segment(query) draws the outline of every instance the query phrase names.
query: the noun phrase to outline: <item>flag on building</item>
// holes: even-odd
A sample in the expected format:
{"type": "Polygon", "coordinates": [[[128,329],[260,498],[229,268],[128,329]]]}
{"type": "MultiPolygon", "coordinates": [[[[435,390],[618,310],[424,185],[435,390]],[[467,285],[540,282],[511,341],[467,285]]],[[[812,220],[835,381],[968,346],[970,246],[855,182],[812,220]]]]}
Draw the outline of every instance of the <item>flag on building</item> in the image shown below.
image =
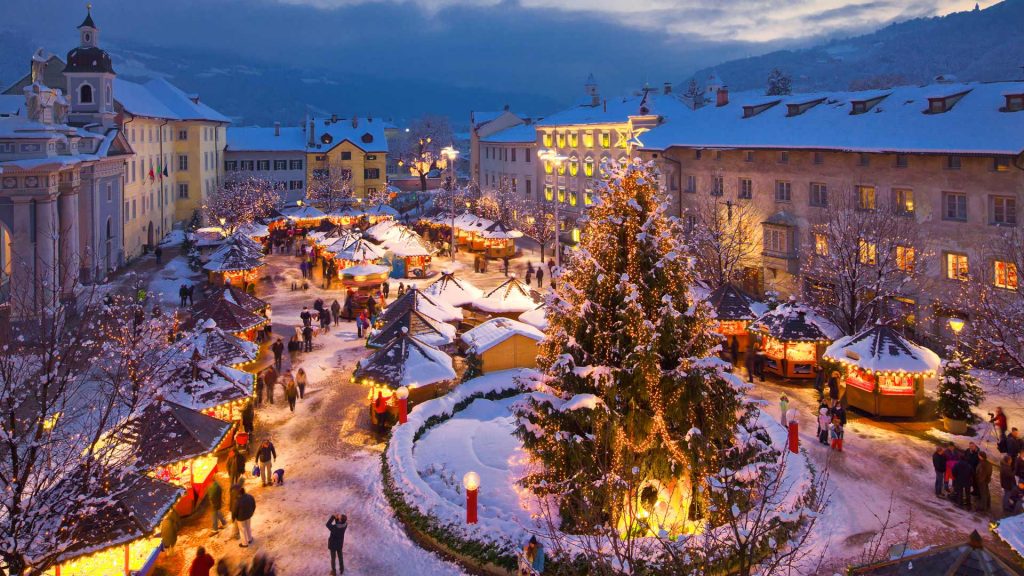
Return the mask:
{"type": "Polygon", "coordinates": [[[151,181],[154,181],[155,179],[153,168],[151,167],[149,171],[148,175],[151,181]]]}

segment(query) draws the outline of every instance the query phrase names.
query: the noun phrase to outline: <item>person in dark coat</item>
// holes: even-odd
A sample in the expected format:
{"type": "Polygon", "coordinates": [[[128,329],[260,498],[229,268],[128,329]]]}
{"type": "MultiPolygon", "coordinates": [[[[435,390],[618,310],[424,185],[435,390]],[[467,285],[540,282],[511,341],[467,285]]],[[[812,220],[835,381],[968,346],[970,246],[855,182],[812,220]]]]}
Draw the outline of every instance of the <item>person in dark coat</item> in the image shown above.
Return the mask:
{"type": "Polygon", "coordinates": [[[839,400],[840,389],[839,386],[839,376],[840,376],[838,371],[833,371],[828,381],[828,386],[829,398],[834,402],[839,400]]]}
{"type": "Polygon", "coordinates": [[[189,569],[189,576],[209,576],[210,570],[215,566],[215,561],[213,557],[207,553],[204,547],[198,547],[197,549],[196,556],[192,562],[189,569]]]}
{"type": "Polygon", "coordinates": [[[1004,455],[1000,465],[1000,485],[1004,493],[1002,503],[1004,512],[1009,512],[1013,506],[1010,501],[1012,492],[1017,489],[1017,482],[1013,470],[1013,461],[1008,455],[1004,455]]]}
{"type": "Polygon", "coordinates": [[[246,459],[242,453],[233,448],[228,454],[226,466],[229,474],[229,478],[232,485],[236,484],[239,477],[245,473],[246,459]]]}
{"type": "Polygon", "coordinates": [[[935,472],[935,482],[934,489],[936,497],[942,497],[945,485],[945,474],[947,458],[945,447],[937,446],[935,451],[932,456],[934,472],[935,472]]]}
{"type": "Polygon", "coordinates": [[[1022,441],[1018,429],[1014,427],[1015,428],[1011,428],[1010,434],[1007,436],[1005,444],[1006,448],[1006,452],[1015,462],[1024,444],[1022,441]]]}
{"type": "Polygon", "coordinates": [[[975,468],[974,485],[975,493],[978,499],[978,504],[976,510],[983,512],[990,510],[991,506],[990,484],[993,472],[992,464],[988,460],[986,452],[979,452],[978,456],[979,460],[977,467],[975,468]]]}
{"type": "Polygon", "coordinates": [[[739,346],[738,339],[734,336],[731,341],[730,346],[730,351],[731,359],[734,364],[738,366],[739,364],[739,346]]]}
{"type": "Polygon", "coordinates": [[[311,326],[308,325],[303,328],[303,334],[304,352],[311,352],[313,349],[313,330],[311,326]]]}
{"type": "Polygon", "coordinates": [[[832,409],[832,414],[839,418],[841,423],[844,427],[847,423],[847,414],[844,407],[843,408],[842,402],[836,401],[832,409]]]}
{"type": "Polygon", "coordinates": [[[339,325],[341,321],[341,305],[336,298],[331,305],[331,311],[335,327],[339,325]]]}
{"type": "Polygon", "coordinates": [[[815,381],[814,386],[818,393],[818,398],[820,399],[824,397],[825,379],[825,373],[823,369],[819,366],[815,365],[813,369],[815,373],[815,381]]]}
{"type": "Polygon", "coordinates": [[[971,465],[972,469],[977,468],[980,460],[980,451],[977,445],[972,441],[964,454],[964,459],[971,465]]]}
{"type": "Polygon", "coordinates": [[[384,282],[381,287],[381,290],[384,297],[387,298],[389,297],[390,289],[390,283],[388,282],[384,282]]]}
{"type": "Polygon", "coordinates": [[[265,377],[265,390],[267,402],[272,405],[274,404],[274,394],[278,376],[278,374],[276,370],[272,368],[268,368],[264,371],[265,377]]]}
{"type": "Polygon", "coordinates": [[[970,490],[973,483],[974,473],[974,469],[966,459],[959,459],[953,467],[953,501],[958,505],[966,508],[970,508],[970,490]]]}
{"type": "Polygon", "coordinates": [[[262,406],[264,390],[265,388],[265,377],[263,372],[261,371],[257,376],[255,384],[255,406],[258,408],[262,406]]]}
{"type": "Polygon", "coordinates": [[[542,266],[538,266],[536,270],[537,288],[543,288],[543,283],[544,271],[542,266]]]}
{"type": "Polygon", "coordinates": [[[377,303],[374,298],[368,298],[366,305],[366,309],[369,316],[372,317],[376,315],[377,311],[377,303]]]}
{"type": "Polygon", "coordinates": [[[331,575],[344,574],[343,548],[345,533],[347,529],[347,516],[343,514],[339,515],[335,514],[330,517],[326,524],[326,526],[330,533],[328,541],[328,547],[331,559],[331,575]],[[335,561],[337,558],[337,572],[335,566],[335,561]]]}
{"type": "Polygon", "coordinates": [[[1019,481],[1024,481],[1024,457],[1018,457],[1014,462],[1014,471],[1015,475],[1019,481]]]}
{"type": "Polygon", "coordinates": [[[184,308],[187,304],[188,296],[188,289],[186,285],[182,284],[179,289],[180,306],[184,308]]]}
{"type": "Polygon", "coordinates": [[[238,527],[240,536],[242,541],[239,546],[246,549],[253,539],[251,531],[251,520],[255,512],[256,504],[252,495],[246,493],[244,487],[240,486],[237,488],[239,494],[232,511],[232,515],[238,527]]]}
{"type": "Polygon", "coordinates": [[[299,399],[304,399],[304,395],[306,387],[308,382],[306,373],[301,366],[296,373],[295,381],[298,389],[298,393],[299,399]]]}
{"type": "Polygon", "coordinates": [[[294,411],[298,395],[298,390],[294,379],[290,378],[286,380],[285,387],[285,395],[291,412],[294,413],[294,411]]]}
{"type": "Polygon", "coordinates": [[[188,285],[187,287],[188,297],[188,301],[190,305],[194,305],[194,298],[195,286],[193,285],[188,285]]]}
{"type": "Polygon", "coordinates": [[[257,451],[257,462],[260,467],[260,474],[263,487],[271,484],[271,471],[273,463],[277,458],[276,450],[273,444],[270,440],[264,440],[257,451]]]}
{"type": "Polygon", "coordinates": [[[158,245],[157,245],[154,251],[154,254],[156,258],[156,263],[158,264],[162,264],[162,258],[163,252],[162,248],[158,245]]]}
{"type": "Polygon", "coordinates": [[[280,337],[271,346],[273,352],[274,358],[274,364],[276,369],[279,370],[281,369],[283,355],[285,347],[280,337]]]}
{"type": "Polygon", "coordinates": [[[222,506],[222,490],[218,482],[214,479],[210,484],[206,491],[206,497],[210,507],[211,514],[212,532],[217,533],[221,527],[228,525],[221,510],[222,506]]]}
{"type": "Polygon", "coordinates": [[[180,517],[177,512],[172,509],[162,521],[160,525],[161,540],[161,544],[164,551],[169,554],[173,552],[177,542],[178,532],[180,525],[180,517]]]}
{"type": "Polygon", "coordinates": [[[303,307],[303,309],[300,315],[300,319],[302,320],[303,326],[312,326],[312,316],[307,307],[303,307]]]}
{"type": "Polygon", "coordinates": [[[241,421],[243,430],[251,436],[254,428],[254,408],[252,403],[250,402],[241,410],[241,421]]]}

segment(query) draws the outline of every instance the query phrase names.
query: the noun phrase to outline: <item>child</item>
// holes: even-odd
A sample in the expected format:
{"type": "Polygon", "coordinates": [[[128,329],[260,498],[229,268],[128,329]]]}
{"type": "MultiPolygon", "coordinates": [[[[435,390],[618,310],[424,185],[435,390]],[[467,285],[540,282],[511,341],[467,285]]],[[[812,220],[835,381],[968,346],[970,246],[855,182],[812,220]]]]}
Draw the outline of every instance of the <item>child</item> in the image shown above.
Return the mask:
{"type": "Polygon", "coordinates": [[[828,445],[829,428],[831,420],[828,414],[828,409],[824,407],[819,408],[818,425],[818,430],[819,442],[823,445],[828,445]]]}
{"type": "Polygon", "coordinates": [[[283,468],[278,468],[273,472],[274,482],[275,486],[283,486],[284,482],[284,476],[285,472],[283,468]]]}
{"type": "Polygon", "coordinates": [[[844,431],[841,421],[838,416],[833,416],[830,428],[831,448],[836,451],[842,452],[842,447],[844,431]]]}

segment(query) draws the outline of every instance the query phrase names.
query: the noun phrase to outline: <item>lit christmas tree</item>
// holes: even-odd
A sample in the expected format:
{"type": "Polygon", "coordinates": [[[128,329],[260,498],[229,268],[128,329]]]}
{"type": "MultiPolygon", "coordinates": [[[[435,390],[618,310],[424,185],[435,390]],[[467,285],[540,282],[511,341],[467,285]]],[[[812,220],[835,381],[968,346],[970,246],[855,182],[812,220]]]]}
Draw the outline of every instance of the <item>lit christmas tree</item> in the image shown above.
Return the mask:
{"type": "Polygon", "coordinates": [[[970,373],[971,366],[969,360],[963,356],[958,346],[953,348],[952,358],[942,362],[942,374],[939,381],[938,392],[938,409],[941,416],[954,420],[962,420],[972,424],[978,420],[973,411],[981,402],[984,398],[984,392],[975,376],[970,373]]]}

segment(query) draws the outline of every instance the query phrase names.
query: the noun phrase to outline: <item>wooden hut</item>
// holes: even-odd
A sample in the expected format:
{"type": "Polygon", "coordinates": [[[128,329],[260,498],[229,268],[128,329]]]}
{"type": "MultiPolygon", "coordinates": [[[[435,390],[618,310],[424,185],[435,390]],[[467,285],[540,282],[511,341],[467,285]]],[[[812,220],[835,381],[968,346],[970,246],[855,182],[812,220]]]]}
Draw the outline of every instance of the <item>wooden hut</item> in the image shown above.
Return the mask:
{"type": "Polygon", "coordinates": [[[479,248],[476,239],[474,239],[473,249],[483,251],[488,258],[510,258],[516,255],[515,239],[522,237],[522,232],[508,228],[500,222],[494,222],[479,234],[479,248]]]}
{"type": "Polygon", "coordinates": [[[390,321],[381,328],[372,332],[367,342],[368,346],[372,348],[382,348],[395,338],[406,332],[421,341],[438,349],[442,349],[454,343],[456,331],[455,326],[433,318],[413,306],[404,306],[404,311],[392,316],[390,321]]]}
{"type": "Polygon", "coordinates": [[[716,312],[717,326],[716,331],[724,336],[728,341],[737,340],[739,350],[747,350],[750,344],[748,326],[766,310],[765,306],[759,303],[736,287],[730,284],[725,284],[711,292],[707,299],[712,308],[716,312]]]}
{"type": "Polygon", "coordinates": [[[842,337],[824,351],[823,358],[843,364],[845,371],[843,382],[847,404],[876,416],[915,417],[920,404],[924,401],[926,380],[935,378],[941,362],[939,356],[929,349],[911,342],[891,327],[883,325],[874,325],[853,336],[842,337]]]}
{"type": "Polygon", "coordinates": [[[756,352],[764,355],[764,367],[766,371],[787,378],[814,378],[814,369],[825,347],[838,336],[838,330],[830,323],[820,318],[804,306],[792,302],[781,305],[766,313],[750,324],[749,331],[763,339],[756,352]]]}
{"type": "Polygon", "coordinates": [[[404,227],[396,227],[390,238],[386,239],[384,245],[393,255],[392,264],[392,277],[401,278],[425,278],[429,272],[433,249],[421,236],[412,230],[404,227]]]}
{"type": "Polygon", "coordinates": [[[849,569],[849,576],[1024,576],[1024,571],[1014,562],[1005,558],[985,545],[980,534],[976,530],[971,533],[966,542],[930,547],[918,553],[906,554],[906,550],[899,550],[895,559],[849,569]]]}
{"type": "Polygon", "coordinates": [[[327,250],[333,253],[333,258],[336,260],[339,271],[349,267],[361,264],[379,264],[386,254],[384,249],[363,238],[359,238],[345,246],[341,250],[335,251],[331,247],[327,250]]]}
{"type": "Polygon", "coordinates": [[[481,360],[481,371],[485,373],[516,368],[535,368],[539,350],[539,342],[544,339],[544,333],[532,326],[515,320],[501,317],[491,319],[462,334],[461,341],[467,354],[475,354],[481,360]]]}
{"type": "MultiPolygon", "coordinates": [[[[218,327],[235,336],[251,341],[255,341],[258,330],[262,329],[269,321],[266,317],[240,306],[235,298],[212,295],[193,307],[191,320],[183,328],[190,329],[201,326],[208,320],[212,319],[218,327]]],[[[235,293],[225,292],[231,296],[235,293]]],[[[222,292],[221,296],[226,293],[222,292]]]]}
{"type": "Polygon", "coordinates": [[[283,208],[279,210],[280,214],[297,227],[306,229],[315,227],[320,225],[327,216],[324,212],[313,206],[300,202],[296,205],[283,208]]]}
{"type": "Polygon", "coordinates": [[[442,301],[453,306],[465,306],[482,297],[484,292],[467,280],[457,278],[454,272],[444,271],[440,278],[425,288],[423,292],[436,300],[442,301]]]}
{"type": "Polygon", "coordinates": [[[259,354],[259,346],[252,342],[237,337],[219,328],[215,320],[211,318],[206,320],[194,330],[188,333],[173,345],[181,351],[181,357],[191,358],[193,353],[197,353],[203,358],[238,369],[242,369],[254,363],[259,354]]]}
{"type": "Polygon", "coordinates": [[[162,368],[158,376],[165,391],[165,398],[192,409],[220,419],[231,422],[239,420],[242,411],[254,395],[255,375],[220,363],[215,357],[203,357],[198,348],[188,346],[173,358],[166,367],[162,368]],[[193,350],[190,357],[183,357],[189,349],[193,350]]]}
{"type": "Polygon", "coordinates": [[[474,314],[473,319],[481,322],[492,317],[501,316],[514,319],[523,313],[536,307],[538,303],[528,285],[519,280],[512,274],[507,280],[481,298],[474,300],[470,306],[474,314]]]}
{"type": "Polygon", "coordinates": [[[256,257],[249,253],[243,248],[237,245],[226,245],[223,251],[219,250],[211,256],[203,268],[209,275],[209,282],[216,286],[229,285],[238,286],[246,290],[251,286],[255,286],[258,276],[259,269],[265,265],[261,257],[256,257]]]}
{"type": "Polygon", "coordinates": [[[393,301],[385,310],[380,320],[381,325],[387,325],[410,309],[416,310],[437,321],[457,324],[463,320],[463,310],[427,294],[415,287],[410,287],[403,296],[393,301]]]}

